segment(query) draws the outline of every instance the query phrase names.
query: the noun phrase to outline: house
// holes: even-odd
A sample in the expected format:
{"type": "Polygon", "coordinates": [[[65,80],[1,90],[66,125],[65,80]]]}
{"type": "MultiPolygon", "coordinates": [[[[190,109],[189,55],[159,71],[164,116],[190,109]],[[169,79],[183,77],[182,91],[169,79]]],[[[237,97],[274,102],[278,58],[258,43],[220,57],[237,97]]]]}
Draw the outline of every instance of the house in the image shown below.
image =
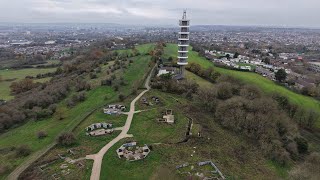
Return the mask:
{"type": "Polygon", "coordinates": [[[173,67],[162,67],[161,69],[160,67],[158,74],[157,75],[158,77],[162,75],[169,74],[175,74],[175,68],[173,67]]]}
{"type": "Polygon", "coordinates": [[[240,66],[241,71],[242,70],[246,70],[251,71],[251,66],[240,66]]]}

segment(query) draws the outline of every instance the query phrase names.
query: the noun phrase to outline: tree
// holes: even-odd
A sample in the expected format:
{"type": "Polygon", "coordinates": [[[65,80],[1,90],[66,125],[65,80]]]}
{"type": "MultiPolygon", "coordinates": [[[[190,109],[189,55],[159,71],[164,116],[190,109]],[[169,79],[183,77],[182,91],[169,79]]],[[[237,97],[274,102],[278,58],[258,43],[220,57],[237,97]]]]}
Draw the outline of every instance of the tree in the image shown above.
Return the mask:
{"type": "Polygon", "coordinates": [[[28,91],[36,87],[37,85],[38,84],[34,83],[32,79],[25,78],[27,79],[24,79],[18,82],[13,82],[10,87],[11,91],[13,94],[17,94],[28,91]]]}
{"type": "Polygon", "coordinates": [[[121,102],[124,101],[125,97],[123,94],[119,94],[119,99],[121,102]]]}
{"type": "Polygon", "coordinates": [[[231,98],[233,95],[233,90],[232,90],[233,88],[231,84],[227,82],[222,82],[224,83],[220,83],[217,87],[217,97],[222,100],[225,100],[231,98]]]}
{"type": "Polygon", "coordinates": [[[25,157],[29,155],[30,153],[31,155],[31,150],[29,146],[25,145],[21,145],[21,146],[17,148],[16,152],[16,156],[19,157],[25,157]]]}
{"type": "Polygon", "coordinates": [[[233,58],[238,58],[240,54],[237,52],[235,53],[233,58]]]}
{"type": "Polygon", "coordinates": [[[267,64],[270,64],[271,62],[269,58],[267,57],[263,59],[263,62],[267,64]]]}
{"type": "Polygon", "coordinates": [[[59,136],[57,140],[58,144],[65,146],[69,146],[74,144],[76,141],[76,139],[73,133],[67,132],[68,133],[64,133],[59,136]]]}
{"type": "Polygon", "coordinates": [[[298,152],[301,154],[304,154],[308,152],[308,143],[305,139],[301,137],[298,137],[294,139],[297,145],[298,152]]]}
{"type": "Polygon", "coordinates": [[[59,109],[55,112],[55,116],[57,120],[61,120],[65,119],[65,110],[60,108],[61,109],[59,109]]]}
{"type": "Polygon", "coordinates": [[[44,131],[40,131],[37,133],[37,137],[40,139],[42,139],[48,136],[48,134],[44,131]]]}
{"type": "Polygon", "coordinates": [[[275,74],[275,77],[277,81],[282,82],[286,80],[287,76],[287,74],[285,70],[283,69],[278,70],[275,74]]]}

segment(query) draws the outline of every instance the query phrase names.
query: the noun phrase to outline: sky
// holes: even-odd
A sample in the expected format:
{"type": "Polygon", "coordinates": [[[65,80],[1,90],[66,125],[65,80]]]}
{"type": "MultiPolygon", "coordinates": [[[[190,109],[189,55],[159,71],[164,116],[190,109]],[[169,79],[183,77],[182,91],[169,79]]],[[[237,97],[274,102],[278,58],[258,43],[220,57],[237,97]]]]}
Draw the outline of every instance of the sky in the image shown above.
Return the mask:
{"type": "Polygon", "coordinates": [[[0,22],[13,23],[117,23],[122,24],[151,25],[173,25],[177,23],[177,19],[181,18],[183,9],[187,9],[188,17],[191,21],[191,25],[248,25],[271,26],[310,27],[320,27],[320,0],[0,0],[0,22]]]}

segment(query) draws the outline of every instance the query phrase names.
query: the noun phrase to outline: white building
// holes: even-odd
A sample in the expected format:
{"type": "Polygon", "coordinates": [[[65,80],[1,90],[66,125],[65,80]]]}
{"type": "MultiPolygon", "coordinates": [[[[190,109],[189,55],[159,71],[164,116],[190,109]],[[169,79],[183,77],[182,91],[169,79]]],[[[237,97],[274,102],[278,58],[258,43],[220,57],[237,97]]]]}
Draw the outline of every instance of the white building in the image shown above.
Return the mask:
{"type": "Polygon", "coordinates": [[[182,19],[179,22],[180,30],[178,40],[178,60],[177,64],[179,65],[180,69],[179,76],[180,74],[181,78],[185,78],[184,77],[185,66],[188,65],[188,56],[189,38],[189,34],[190,34],[189,30],[190,24],[190,20],[188,20],[186,14],[186,10],[185,12],[184,10],[182,19]]]}

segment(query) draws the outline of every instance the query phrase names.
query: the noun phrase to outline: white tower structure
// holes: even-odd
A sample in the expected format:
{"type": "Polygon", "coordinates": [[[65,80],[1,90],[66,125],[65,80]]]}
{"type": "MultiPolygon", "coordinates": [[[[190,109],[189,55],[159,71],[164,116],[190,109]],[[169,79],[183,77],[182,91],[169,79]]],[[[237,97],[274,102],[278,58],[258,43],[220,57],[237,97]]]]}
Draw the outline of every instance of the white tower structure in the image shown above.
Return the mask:
{"type": "Polygon", "coordinates": [[[190,31],[189,33],[190,21],[189,19],[188,21],[186,14],[186,10],[184,10],[182,19],[180,20],[179,21],[180,30],[178,40],[178,60],[177,64],[178,64],[180,68],[179,70],[179,74],[181,78],[185,78],[184,77],[185,66],[188,65],[188,61],[187,63],[188,57],[189,38],[190,31]]]}

